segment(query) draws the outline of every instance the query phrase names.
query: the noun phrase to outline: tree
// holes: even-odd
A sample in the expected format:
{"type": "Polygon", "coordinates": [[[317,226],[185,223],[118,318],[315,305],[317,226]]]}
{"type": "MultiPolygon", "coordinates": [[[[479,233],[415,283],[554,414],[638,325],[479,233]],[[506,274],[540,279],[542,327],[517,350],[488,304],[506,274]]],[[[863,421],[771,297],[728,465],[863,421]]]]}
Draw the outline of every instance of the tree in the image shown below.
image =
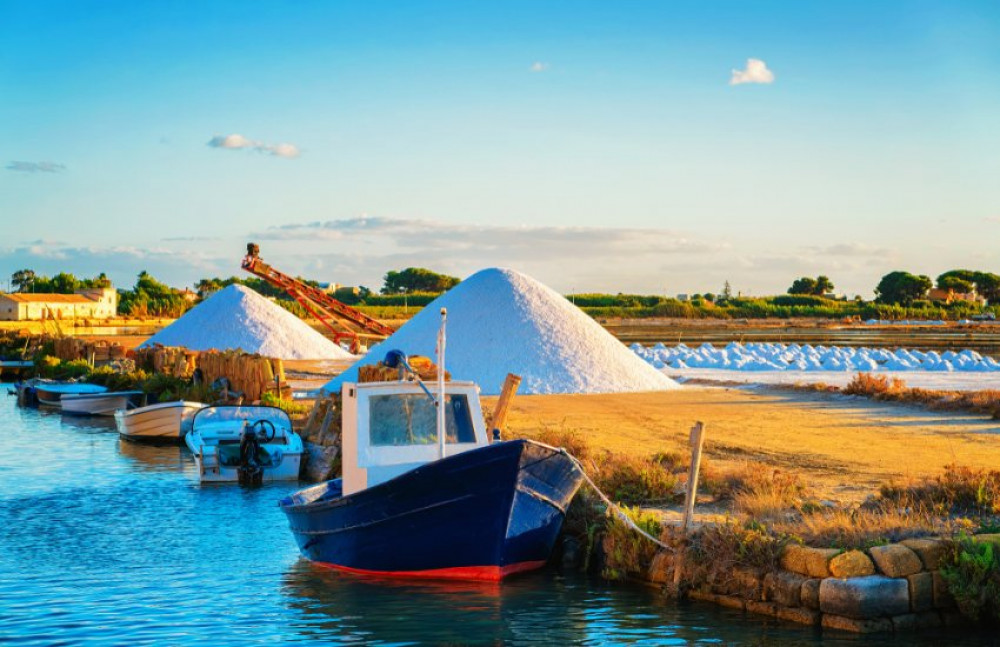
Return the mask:
{"type": "Polygon", "coordinates": [[[17,292],[25,292],[29,290],[35,281],[36,275],[34,271],[30,269],[22,269],[13,273],[11,279],[11,283],[17,292]]]}
{"type": "Polygon", "coordinates": [[[829,278],[824,275],[819,275],[816,280],[816,287],[813,294],[819,296],[823,296],[823,295],[833,291],[835,286],[829,278]]]}
{"type": "Polygon", "coordinates": [[[977,273],[969,270],[950,270],[937,277],[937,288],[945,290],[952,290],[959,293],[970,293],[975,287],[975,280],[977,273]]]}
{"type": "Polygon", "coordinates": [[[976,289],[979,295],[987,299],[992,306],[1000,300],[1000,275],[986,272],[977,272],[975,276],[975,283],[976,289]]]}
{"type": "Polygon", "coordinates": [[[407,294],[417,292],[441,293],[453,287],[459,283],[460,279],[446,275],[440,274],[424,268],[416,268],[410,267],[400,272],[388,271],[384,278],[384,284],[381,290],[381,294],[407,294]]]}
{"type": "Polygon", "coordinates": [[[882,303],[909,305],[916,300],[924,297],[933,284],[930,278],[924,275],[915,275],[902,271],[894,271],[882,277],[875,291],[878,301],[882,303]]]}
{"type": "Polygon", "coordinates": [[[732,291],[731,286],[728,280],[726,280],[722,292],[722,299],[727,301],[732,298],[732,291]]]}
{"type": "Polygon", "coordinates": [[[791,286],[787,291],[788,294],[797,295],[811,295],[816,293],[817,285],[817,280],[809,277],[802,277],[795,280],[791,286]]]}

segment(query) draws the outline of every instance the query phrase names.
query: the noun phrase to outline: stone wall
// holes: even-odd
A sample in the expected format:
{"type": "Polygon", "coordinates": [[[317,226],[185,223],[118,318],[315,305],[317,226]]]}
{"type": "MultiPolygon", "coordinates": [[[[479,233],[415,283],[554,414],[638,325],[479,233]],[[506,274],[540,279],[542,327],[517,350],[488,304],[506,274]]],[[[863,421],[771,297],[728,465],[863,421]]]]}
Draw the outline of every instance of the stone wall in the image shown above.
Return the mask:
{"type": "MultiPolygon", "coordinates": [[[[860,633],[912,631],[916,629],[967,624],[968,620],[961,616],[941,574],[940,567],[950,548],[950,540],[940,538],[907,539],[899,543],[873,547],[865,551],[812,548],[799,545],[789,545],[783,551],[780,571],[767,573],[746,569],[736,569],[688,592],[689,597],[784,620],[831,629],[860,633]]],[[[652,561],[646,577],[649,581],[665,585],[673,580],[673,554],[662,550],[652,561]]],[[[979,536],[984,540],[994,541],[997,536],[979,536]]]]}

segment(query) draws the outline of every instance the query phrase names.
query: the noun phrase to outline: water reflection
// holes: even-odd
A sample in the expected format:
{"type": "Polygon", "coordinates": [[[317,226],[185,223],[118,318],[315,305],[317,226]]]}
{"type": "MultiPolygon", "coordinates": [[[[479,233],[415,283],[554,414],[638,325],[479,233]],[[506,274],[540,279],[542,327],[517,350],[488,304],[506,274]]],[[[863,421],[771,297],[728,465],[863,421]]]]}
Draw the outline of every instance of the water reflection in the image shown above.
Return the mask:
{"type": "Polygon", "coordinates": [[[129,460],[137,470],[153,472],[176,471],[183,471],[191,467],[193,463],[187,450],[178,445],[157,445],[131,441],[119,438],[118,443],[118,453],[129,460]]]}

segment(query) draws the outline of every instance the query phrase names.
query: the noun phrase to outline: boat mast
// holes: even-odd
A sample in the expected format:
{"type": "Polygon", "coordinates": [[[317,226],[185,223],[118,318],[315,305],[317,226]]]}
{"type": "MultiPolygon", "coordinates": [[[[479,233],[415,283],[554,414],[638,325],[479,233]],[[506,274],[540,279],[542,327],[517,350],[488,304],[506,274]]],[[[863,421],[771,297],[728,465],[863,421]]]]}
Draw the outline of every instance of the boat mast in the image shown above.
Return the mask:
{"type": "Polygon", "coordinates": [[[444,459],[446,446],[445,407],[445,356],[447,308],[441,308],[441,324],[438,335],[437,344],[437,378],[438,396],[436,404],[437,408],[437,429],[439,448],[439,457],[444,459]]]}

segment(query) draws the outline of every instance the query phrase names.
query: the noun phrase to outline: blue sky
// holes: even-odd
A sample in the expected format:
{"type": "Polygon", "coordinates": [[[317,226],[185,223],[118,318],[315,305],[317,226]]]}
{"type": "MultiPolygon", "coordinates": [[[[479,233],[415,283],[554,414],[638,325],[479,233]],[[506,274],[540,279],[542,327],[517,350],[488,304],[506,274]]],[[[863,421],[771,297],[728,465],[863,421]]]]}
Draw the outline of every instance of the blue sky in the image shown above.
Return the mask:
{"type": "Polygon", "coordinates": [[[782,293],[796,276],[828,274],[841,290],[868,296],[882,274],[899,268],[932,275],[959,266],[1000,272],[996,241],[1000,224],[1000,3],[986,2],[74,2],[0,1],[0,278],[22,267],[89,275],[103,270],[125,285],[143,268],[179,287],[204,276],[237,274],[245,242],[254,239],[274,266],[322,280],[379,287],[384,272],[415,264],[461,276],[494,264],[520,269],[562,291],[717,292],[726,280],[743,293],[782,293]]]}

